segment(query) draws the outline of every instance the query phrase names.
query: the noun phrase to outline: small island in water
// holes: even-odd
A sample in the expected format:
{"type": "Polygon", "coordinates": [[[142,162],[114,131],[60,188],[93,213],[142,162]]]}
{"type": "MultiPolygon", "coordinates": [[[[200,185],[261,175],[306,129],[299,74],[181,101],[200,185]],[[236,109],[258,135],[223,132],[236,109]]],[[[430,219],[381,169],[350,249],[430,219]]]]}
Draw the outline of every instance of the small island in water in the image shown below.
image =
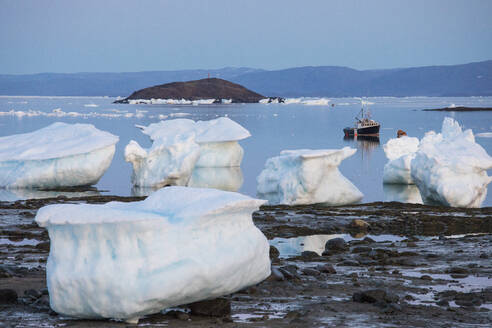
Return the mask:
{"type": "Polygon", "coordinates": [[[267,98],[240,85],[218,78],[205,78],[205,79],[183,82],[174,82],[155,86],[142,89],[134,92],[127,98],[115,101],[115,103],[130,103],[130,100],[170,99],[182,99],[191,101],[206,100],[214,99],[216,104],[225,101],[235,103],[256,103],[263,99],[267,98]]]}
{"type": "Polygon", "coordinates": [[[474,111],[492,111],[492,107],[474,107],[456,106],[451,106],[449,107],[433,109],[424,109],[424,111],[445,111],[454,112],[459,111],[457,112],[474,111]]]}

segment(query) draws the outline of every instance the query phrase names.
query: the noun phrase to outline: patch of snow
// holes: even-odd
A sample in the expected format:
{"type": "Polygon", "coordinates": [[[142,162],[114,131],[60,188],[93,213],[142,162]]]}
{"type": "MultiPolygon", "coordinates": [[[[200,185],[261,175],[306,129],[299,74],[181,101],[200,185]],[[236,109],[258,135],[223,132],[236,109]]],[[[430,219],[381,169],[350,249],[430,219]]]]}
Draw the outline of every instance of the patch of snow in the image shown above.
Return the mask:
{"type": "Polygon", "coordinates": [[[492,132],[484,132],[486,133],[481,133],[475,134],[475,137],[486,138],[492,138],[492,132]]]}
{"type": "Polygon", "coordinates": [[[88,104],[85,104],[84,107],[93,107],[91,108],[99,107],[99,105],[92,103],[88,104]]]}
{"type": "Polygon", "coordinates": [[[267,199],[270,204],[286,204],[291,205],[320,203],[334,205],[340,205],[354,203],[360,201],[363,195],[351,182],[340,173],[338,167],[344,159],[353,155],[357,150],[349,147],[341,149],[311,150],[286,150],[281,152],[279,156],[268,159],[263,170],[257,178],[257,192],[259,197],[267,199]]]}
{"type": "Polygon", "coordinates": [[[8,188],[49,188],[88,185],[96,183],[109,166],[114,155],[116,144],[120,138],[107,132],[99,130],[90,124],[69,124],[57,122],[43,128],[29,133],[13,135],[0,138],[0,186],[8,188]]]}
{"type": "Polygon", "coordinates": [[[207,189],[169,187],[158,190],[143,201],[130,203],[112,202],[103,205],[83,204],[64,204],[50,205],[40,209],[35,219],[39,225],[48,229],[51,242],[51,246],[46,268],[51,307],[58,313],[79,318],[112,318],[135,322],[144,315],[158,312],[166,308],[229,294],[258,283],[270,275],[269,243],[259,229],[254,226],[251,214],[265,202],[236,193],[207,189]]]}
{"type": "Polygon", "coordinates": [[[472,130],[463,131],[458,122],[448,116],[443,121],[441,133],[428,132],[422,140],[414,158],[411,163],[411,175],[421,194],[424,201],[436,202],[453,207],[480,207],[487,194],[487,186],[492,180],[487,174],[487,170],[492,169],[492,157],[476,142],[472,130]]]}

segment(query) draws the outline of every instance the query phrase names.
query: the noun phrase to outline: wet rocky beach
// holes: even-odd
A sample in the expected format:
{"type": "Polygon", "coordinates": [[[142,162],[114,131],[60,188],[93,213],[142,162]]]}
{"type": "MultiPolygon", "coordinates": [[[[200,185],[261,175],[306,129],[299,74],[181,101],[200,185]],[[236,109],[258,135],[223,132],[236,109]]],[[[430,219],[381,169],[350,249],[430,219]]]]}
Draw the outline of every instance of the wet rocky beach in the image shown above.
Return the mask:
{"type": "MultiPolygon", "coordinates": [[[[219,325],[226,327],[320,327],[324,326],[357,327],[490,327],[492,323],[492,208],[467,209],[396,203],[374,203],[334,207],[310,206],[263,206],[253,216],[254,222],[271,243],[272,275],[264,282],[223,298],[165,310],[161,313],[141,318],[138,327],[213,327],[219,325]]],[[[49,250],[48,233],[34,222],[36,211],[44,205],[58,203],[105,203],[109,201],[134,201],[144,199],[137,197],[96,196],[80,198],[57,198],[0,203],[0,327],[124,327],[133,325],[111,320],[76,320],[57,314],[50,309],[45,273],[45,266],[49,250]]]]}

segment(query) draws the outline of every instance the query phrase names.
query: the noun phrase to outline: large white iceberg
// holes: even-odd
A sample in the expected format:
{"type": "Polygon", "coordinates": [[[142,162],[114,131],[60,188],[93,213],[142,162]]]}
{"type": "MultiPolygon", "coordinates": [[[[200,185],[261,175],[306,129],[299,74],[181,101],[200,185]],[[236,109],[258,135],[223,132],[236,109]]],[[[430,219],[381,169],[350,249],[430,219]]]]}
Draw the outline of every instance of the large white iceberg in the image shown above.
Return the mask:
{"type": "Polygon", "coordinates": [[[391,139],[383,146],[384,151],[389,161],[385,164],[383,174],[383,182],[393,184],[413,184],[413,181],[411,177],[410,166],[411,162],[415,156],[415,152],[418,150],[419,144],[418,138],[413,137],[403,136],[403,137],[391,139]]]}
{"type": "Polygon", "coordinates": [[[492,180],[487,174],[487,170],[492,169],[492,157],[477,143],[471,130],[462,131],[461,126],[453,119],[448,117],[443,120],[441,133],[428,132],[422,140],[414,158],[411,162],[411,175],[420,192],[424,202],[434,202],[455,207],[479,207],[485,199],[487,192],[487,186],[492,180]]]}
{"type": "Polygon", "coordinates": [[[279,156],[268,159],[263,170],[257,178],[257,192],[259,197],[267,199],[270,204],[284,204],[295,205],[320,203],[331,205],[340,205],[354,203],[360,201],[364,195],[348,179],[341,174],[338,168],[342,160],[353,155],[357,150],[349,147],[341,149],[311,150],[307,149],[299,150],[286,150],[281,152],[279,156]]]}
{"type": "Polygon", "coordinates": [[[237,123],[225,117],[208,121],[195,121],[188,119],[179,119],[163,121],[142,128],[143,133],[149,135],[153,143],[150,149],[143,149],[137,142],[132,140],[125,148],[125,160],[133,164],[133,172],[132,179],[133,185],[144,187],[160,187],[168,185],[187,185],[195,167],[234,167],[240,165],[243,155],[243,150],[237,142],[250,136],[249,132],[237,123]]]}
{"type": "Polygon", "coordinates": [[[270,273],[269,244],[264,235],[253,224],[251,213],[265,202],[236,193],[215,190],[178,187],[168,187],[159,190],[143,201],[131,203],[112,202],[102,205],[76,204],[64,204],[50,205],[40,209],[35,219],[39,225],[48,229],[51,245],[47,265],[47,278],[51,308],[59,313],[80,318],[114,318],[134,322],[144,315],[158,312],[165,308],[228,294],[257,283],[268,277],[270,273]]]}
{"type": "Polygon", "coordinates": [[[97,183],[111,163],[115,150],[115,146],[119,138],[107,132],[99,130],[90,124],[69,124],[58,122],[30,133],[13,135],[0,138],[0,187],[7,188],[57,188],[89,185],[97,183]]]}

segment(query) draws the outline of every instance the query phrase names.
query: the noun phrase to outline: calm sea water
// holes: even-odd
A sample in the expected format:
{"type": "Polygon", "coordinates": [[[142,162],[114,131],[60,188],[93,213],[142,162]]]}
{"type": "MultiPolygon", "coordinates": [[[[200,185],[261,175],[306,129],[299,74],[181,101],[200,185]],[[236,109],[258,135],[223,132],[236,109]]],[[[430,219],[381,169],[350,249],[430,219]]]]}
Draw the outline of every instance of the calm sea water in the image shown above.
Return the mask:
{"type": "MultiPolygon", "coordinates": [[[[331,98],[330,103],[336,106],[313,106],[298,104],[241,104],[219,105],[140,105],[112,104],[115,98],[69,97],[5,97],[0,97],[0,136],[29,132],[46,126],[56,121],[71,123],[81,122],[94,124],[99,129],[108,131],[120,137],[115,156],[109,169],[96,186],[100,194],[132,195],[131,178],[132,166],[123,159],[124,146],[132,139],[137,141],[144,147],[150,147],[150,141],[134,124],[146,125],[158,121],[166,115],[170,118],[184,117],[196,120],[207,120],[222,116],[228,116],[249,130],[253,136],[240,142],[246,153],[241,166],[243,181],[239,191],[252,196],[256,195],[256,179],[268,158],[279,154],[280,150],[305,148],[316,149],[339,148],[346,146],[354,147],[358,150],[356,154],[342,162],[339,170],[365,194],[363,202],[412,199],[417,191],[403,187],[389,187],[382,184],[383,165],[387,162],[382,145],[395,136],[398,129],[406,131],[408,135],[420,138],[429,130],[440,131],[444,116],[453,116],[463,127],[472,129],[474,133],[492,132],[492,112],[449,113],[421,111],[425,108],[441,108],[452,104],[470,106],[492,106],[492,97],[446,98],[415,97],[405,98],[379,97],[367,98],[372,117],[382,124],[379,142],[344,139],[342,129],[352,124],[360,109],[360,101],[355,98],[331,98]]],[[[1,191],[0,200],[10,200],[18,198],[41,197],[47,195],[28,191],[7,192],[1,191]]],[[[492,138],[477,138],[478,142],[492,155],[492,138]]],[[[483,206],[492,206],[492,196],[490,192],[483,206]]]]}

